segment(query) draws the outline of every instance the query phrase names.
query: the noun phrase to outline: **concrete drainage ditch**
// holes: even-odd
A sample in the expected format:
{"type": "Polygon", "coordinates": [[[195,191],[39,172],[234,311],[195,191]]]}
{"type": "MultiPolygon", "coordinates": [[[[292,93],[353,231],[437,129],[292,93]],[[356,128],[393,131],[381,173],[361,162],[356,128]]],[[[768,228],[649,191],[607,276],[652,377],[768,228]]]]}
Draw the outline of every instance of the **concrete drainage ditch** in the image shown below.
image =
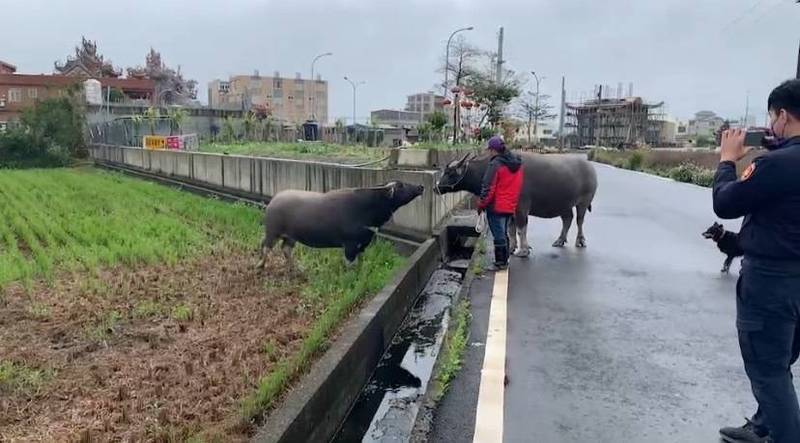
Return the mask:
{"type": "Polygon", "coordinates": [[[438,356],[450,322],[450,307],[461,290],[464,279],[470,265],[475,232],[466,232],[466,238],[457,228],[446,230],[448,256],[441,267],[433,272],[425,287],[383,356],[369,381],[362,390],[359,396],[332,442],[341,443],[355,442],[408,441],[413,431],[418,414],[423,405],[438,356]]]}

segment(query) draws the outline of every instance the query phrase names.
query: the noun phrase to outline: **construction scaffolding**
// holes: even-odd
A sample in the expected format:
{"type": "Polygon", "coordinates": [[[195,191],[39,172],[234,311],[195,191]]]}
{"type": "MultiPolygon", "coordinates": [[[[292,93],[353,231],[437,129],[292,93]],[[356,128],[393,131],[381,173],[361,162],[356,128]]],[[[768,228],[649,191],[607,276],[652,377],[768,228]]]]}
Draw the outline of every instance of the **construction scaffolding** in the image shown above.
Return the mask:
{"type": "Polygon", "coordinates": [[[601,87],[595,98],[579,103],[566,103],[567,119],[565,125],[573,133],[568,136],[571,145],[577,147],[591,145],[622,148],[645,145],[658,145],[661,141],[664,116],[662,108],[663,102],[655,104],[645,103],[641,97],[609,98],[603,98],[601,87]]]}

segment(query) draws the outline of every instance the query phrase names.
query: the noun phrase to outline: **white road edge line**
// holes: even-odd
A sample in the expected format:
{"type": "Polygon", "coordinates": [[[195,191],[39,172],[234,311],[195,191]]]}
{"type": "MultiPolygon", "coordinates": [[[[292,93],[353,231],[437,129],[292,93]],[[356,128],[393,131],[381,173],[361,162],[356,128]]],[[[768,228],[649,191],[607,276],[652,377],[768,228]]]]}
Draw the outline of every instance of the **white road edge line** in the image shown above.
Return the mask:
{"type": "Polygon", "coordinates": [[[509,277],[508,270],[495,273],[485,351],[484,361],[482,366],[473,443],[498,443],[503,441],[506,346],[507,322],[507,298],[509,277]]]}

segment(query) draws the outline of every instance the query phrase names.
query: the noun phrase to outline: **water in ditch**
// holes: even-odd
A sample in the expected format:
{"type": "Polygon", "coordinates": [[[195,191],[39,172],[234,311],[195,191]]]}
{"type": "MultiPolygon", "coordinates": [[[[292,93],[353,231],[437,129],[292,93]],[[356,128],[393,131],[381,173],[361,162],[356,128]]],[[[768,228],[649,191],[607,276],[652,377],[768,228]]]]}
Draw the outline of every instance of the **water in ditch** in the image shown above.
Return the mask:
{"type": "Polygon", "coordinates": [[[410,435],[434,366],[449,320],[449,308],[452,298],[460,289],[468,260],[461,260],[451,262],[433,273],[425,288],[382,358],[370,380],[364,388],[338,433],[331,441],[341,443],[364,442],[406,441],[410,435]]]}

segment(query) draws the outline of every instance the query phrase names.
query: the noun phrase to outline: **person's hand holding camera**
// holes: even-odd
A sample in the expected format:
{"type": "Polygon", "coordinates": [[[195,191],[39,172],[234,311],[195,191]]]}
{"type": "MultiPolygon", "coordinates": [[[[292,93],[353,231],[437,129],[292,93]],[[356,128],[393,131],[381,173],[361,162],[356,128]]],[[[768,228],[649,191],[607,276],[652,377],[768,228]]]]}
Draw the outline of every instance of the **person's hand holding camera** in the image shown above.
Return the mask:
{"type": "Polygon", "coordinates": [[[749,152],[750,148],[745,146],[746,130],[738,128],[723,131],[721,135],[721,162],[729,161],[736,162],[740,160],[749,152]]]}

